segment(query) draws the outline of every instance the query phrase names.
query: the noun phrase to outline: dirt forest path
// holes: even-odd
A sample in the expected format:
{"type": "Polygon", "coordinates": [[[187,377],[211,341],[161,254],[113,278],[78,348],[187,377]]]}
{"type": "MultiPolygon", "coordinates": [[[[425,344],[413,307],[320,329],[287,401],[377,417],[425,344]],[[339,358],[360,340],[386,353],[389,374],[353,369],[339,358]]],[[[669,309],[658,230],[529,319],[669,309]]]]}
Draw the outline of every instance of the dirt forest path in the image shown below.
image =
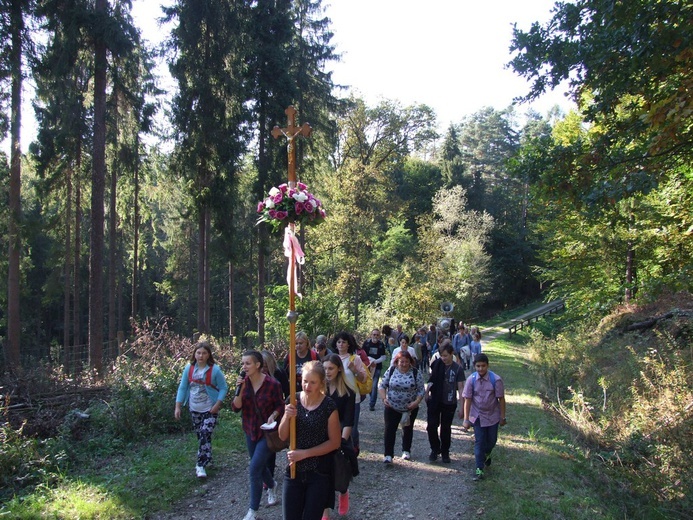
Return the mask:
{"type": "MultiPolygon", "coordinates": [[[[416,422],[412,447],[412,461],[401,460],[401,429],[397,433],[394,464],[383,465],[383,404],[379,400],[374,411],[370,411],[365,400],[360,419],[361,453],[359,459],[360,474],[350,485],[350,512],[342,517],[334,510],[329,518],[346,520],[387,519],[391,520],[410,519],[439,520],[462,517],[464,509],[464,498],[474,492],[471,476],[474,468],[473,451],[474,433],[464,431],[456,414],[452,429],[451,464],[428,462],[430,450],[426,430],[426,404],[422,403],[416,422]]],[[[217,461],[218,465],[210,471],[210,478],[205,482],[197,484],[190,496],[173,506],[173,511],[150,517],[159,520],[241,520],[247,511],[249,498],[246,454],[242,453],[233,460],[217,461]]],[[[282,479],[286,465],[286,454],[278,453],[275,475],[278,483],[278,505],[267,507],[265,493],[257,517],[262,520],[282,520],[281,495],[282,479]]],[[[487,329],[482,340],[484,346],[501,334],[506,333],[511,321],[487,329]]],[[[529,315],[541,311],[535,308],[529,315]]]]}

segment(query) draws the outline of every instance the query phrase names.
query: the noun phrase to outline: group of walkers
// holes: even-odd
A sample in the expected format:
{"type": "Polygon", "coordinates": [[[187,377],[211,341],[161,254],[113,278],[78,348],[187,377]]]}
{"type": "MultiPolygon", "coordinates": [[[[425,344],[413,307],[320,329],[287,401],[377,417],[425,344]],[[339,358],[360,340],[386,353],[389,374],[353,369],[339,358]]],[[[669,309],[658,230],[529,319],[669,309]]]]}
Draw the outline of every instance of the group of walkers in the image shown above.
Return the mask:
{"type": "MultiPolygon", "coordinates": [[[[358,427],[362,403],[374,412],[378,397],[384,405],[383,462],[388,466],[394,462],[397,431],[402,427],[401,459],[411,460],[414,427],[422,401],[426,401],[427,434],[430,446],[429,462],[450,463],[451,429],[456,411],[465,430],[474,428],[475,480],[484,479],[484,469],[491,464],[491,452],[497,441],[498,427],[505,424],[504,381],[488,369],[488,357],[481,352],[480,332],[460,325],[455,335],[424,328],[416,332],[412,345],[401,327],[374,329],[360,348],[352,334],[341,332],[329,340],[319,335],[311,349],[309,337],[303,331],[296,334],[296,388],[290,388],[290,367],[287,359],[281,369],[271,351],[246,351],[242,357],[242,371],[236,381],[236,389],[231,405],[233,410],[241,413],[249,459],[249,508],[244,520],[256,520],[264,488],[269,506],[277,503],[275,471],[276,455],[267,440],[273,430],[281,441],[289,441],[291,420],[295,419],[296,445],[287,451],[288,466],[284,478],[282,501],[284,520],[327,520],[333,508],[342,516],[349,512],[349,489],[335,490],[335,453],[345,456],[353,475],[358,474],[359,436],[358,427]],[[465,378],[466,367],[474,367],[472,374],[465,378]],[[384,369],[389,354],[392,358],[389,367],[384,369]],[[290,404],[293,391],[295,404],[290,404]]],[[[182,405],[187,402],[199,444],[196,468],[197,477],[206,478],[205,467],[211,462],[211,439],[220,408],[228,392],[228,385],[213,357],[209,343],[200,341],[183,372],[176,398],[175,417],[180,418],[182,405]]]]}

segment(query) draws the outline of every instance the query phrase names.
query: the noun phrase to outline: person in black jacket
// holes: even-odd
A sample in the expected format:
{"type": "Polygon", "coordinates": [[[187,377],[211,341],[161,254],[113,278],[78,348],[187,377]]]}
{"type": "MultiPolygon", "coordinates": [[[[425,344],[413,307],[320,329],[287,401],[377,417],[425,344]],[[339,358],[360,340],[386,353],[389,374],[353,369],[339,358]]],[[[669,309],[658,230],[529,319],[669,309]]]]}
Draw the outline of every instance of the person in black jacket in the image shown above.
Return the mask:
{"type": "MultiPolygon", "coordinates": [[[[434,463],[440,454],[443,463],[450,463],[451,428],[458,400],[463,403],[462,396],[465,380],[464,368],[453,360],[453,346],[448,342],[444,342],[440,348],[440,357],[431,364],[430,375],[426,390],[427,410],[427,430],[431,452],[428,459],[434,463]]],[[[460,405],[459,417],[463,419],[463,409],[460,405]]]]}

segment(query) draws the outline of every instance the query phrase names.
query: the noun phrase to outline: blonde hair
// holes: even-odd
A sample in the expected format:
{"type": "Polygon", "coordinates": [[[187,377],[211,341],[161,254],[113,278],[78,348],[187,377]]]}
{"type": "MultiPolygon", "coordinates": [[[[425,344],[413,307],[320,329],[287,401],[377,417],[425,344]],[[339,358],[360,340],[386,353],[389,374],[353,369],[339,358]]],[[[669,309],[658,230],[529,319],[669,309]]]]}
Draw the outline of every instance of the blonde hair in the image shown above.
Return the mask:
{"type": "Polygon", "coordinates": [[[310,347],[310,340],[306,332],[302,331],[300,331],[296,333],[295,338],[296,341],[301,340],[305,340],[308,346],[310,347]]]}
{"type": "Polygon", "coordinates": [[[323,394],[326,394],[326,376],[324,368],[320,361],[314,360],[316,361],[310,361],[302,365],[302,379],[306,375],[312,373],[318,375],[322,384],[321,385],[321,390],[323,394]]]}

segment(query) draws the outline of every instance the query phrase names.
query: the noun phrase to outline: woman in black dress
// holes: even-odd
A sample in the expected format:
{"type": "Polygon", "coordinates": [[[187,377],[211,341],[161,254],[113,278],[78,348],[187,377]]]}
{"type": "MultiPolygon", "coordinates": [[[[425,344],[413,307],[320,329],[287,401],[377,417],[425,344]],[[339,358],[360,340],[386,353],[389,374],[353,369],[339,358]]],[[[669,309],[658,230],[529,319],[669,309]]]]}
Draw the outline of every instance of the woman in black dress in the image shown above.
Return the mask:
{"type": "Polygon", "coordinates": [[[340,447],[341,440],[339,415],[334,401],[326,395],[325,370],[319,361],[310,361],[302,366],[302,391],[297,394],[295,405],[287,405],[279,427],[279,436],[283,441],[290,438],[290,418],[296,418],[296,449],[287,451],[288,464],[296,467],[295,478],[291,478],[290,467],[287,467],[283,489],[283,520],[321,520],[325,503],[325,497],[330,491],[332,486],[331,481],[333,452],[340,447]]]}

